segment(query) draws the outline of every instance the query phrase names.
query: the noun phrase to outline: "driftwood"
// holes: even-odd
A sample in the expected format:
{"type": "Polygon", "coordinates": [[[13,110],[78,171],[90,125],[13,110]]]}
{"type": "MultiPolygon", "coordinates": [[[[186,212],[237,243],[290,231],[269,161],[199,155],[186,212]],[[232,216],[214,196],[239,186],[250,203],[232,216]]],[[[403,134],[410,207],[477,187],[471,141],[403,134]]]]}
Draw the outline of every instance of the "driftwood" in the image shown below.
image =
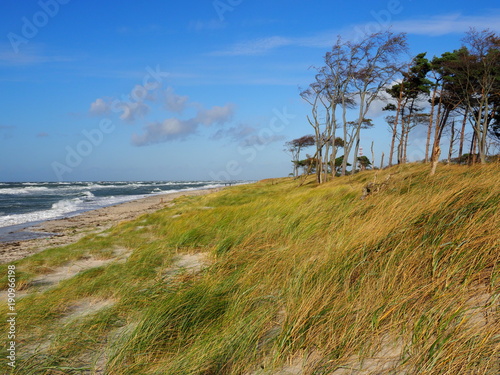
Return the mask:
{"type": "Polygon", "coordinates": [[[385,189],[389,186],[389,179],[390,181],[392,175],[388,175],[388,176],[385,181],[380,183],[372,182],[369,183],[363,187],[363,193],[360,199],[364,199],[369,196],[377,193],[385,189]]]}

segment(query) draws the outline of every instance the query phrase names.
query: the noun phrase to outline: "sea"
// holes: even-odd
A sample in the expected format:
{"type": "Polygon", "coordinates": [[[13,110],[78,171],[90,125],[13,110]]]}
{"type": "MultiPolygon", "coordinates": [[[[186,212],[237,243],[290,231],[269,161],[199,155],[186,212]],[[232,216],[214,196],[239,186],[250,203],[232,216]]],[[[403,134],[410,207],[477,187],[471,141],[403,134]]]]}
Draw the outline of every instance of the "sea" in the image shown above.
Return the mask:
{"type": "MultiPolygon", "coordinates": [[[[224,186],[224,182],[204,181],[159,181],[84,182],[0,182],[0,242],[5,242],[28,239],[43,236],[42,234],[22,230],[44,221],[78,215],[83,212],[138,199],[153,195],[219,187],[224,186]]],[[[235,184],[246,183],[245,181],[234,181],[235,184]]]]}

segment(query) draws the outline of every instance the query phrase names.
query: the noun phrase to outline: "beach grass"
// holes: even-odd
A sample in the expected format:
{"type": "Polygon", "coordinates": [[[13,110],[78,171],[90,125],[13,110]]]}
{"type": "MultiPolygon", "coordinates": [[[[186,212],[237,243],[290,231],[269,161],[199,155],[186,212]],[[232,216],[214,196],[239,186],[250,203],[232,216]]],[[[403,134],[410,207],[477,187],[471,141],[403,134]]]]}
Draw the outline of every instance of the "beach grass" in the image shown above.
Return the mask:
{"type": "MultiPolygon", "coordinates": [[[[284,373],[319,374],[499,374],[500,370],[500,230],[500,166],[442,166],[431,179],[426,165],[410,164],[379,171],[368,171],[317,185],[311,176],[302,186],[291,178],[264,180],[253,184],[237,186],[204,196],[177,198],[172,206],[116,226],[100,234],[87,236],[75,244],[51,249],[15,262],[18,290],[25,295],[17,298],[17,357],[15,374],[273,374],[284,373]],[[82,264],[82,270],[47,286],[36,282],[74,264],[82,264]],[[380,185],[380,191],[361,200],[364,185],[371,182],[380,185]]],[[[7,275],[7,265],[0,265],[0,275],[7,275]]],[[[1,362],[0,371],[10,371],[5,361],[1,362]]],[[[1,286],[6,289],[6,277],[1,277],[1,286]]],[[[6,316],[6,306],[0,306],[0,313],[6,316]]]]}

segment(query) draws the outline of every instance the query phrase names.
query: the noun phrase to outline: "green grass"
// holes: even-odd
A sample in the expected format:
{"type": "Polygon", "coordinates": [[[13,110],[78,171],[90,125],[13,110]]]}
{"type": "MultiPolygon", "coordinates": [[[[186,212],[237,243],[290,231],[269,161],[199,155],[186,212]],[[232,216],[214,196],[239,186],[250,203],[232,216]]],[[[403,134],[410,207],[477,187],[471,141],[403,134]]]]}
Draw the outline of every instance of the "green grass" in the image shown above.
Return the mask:
{"type": "MultiPolygon", "coordinates": [[[[444,167],[431,179],[426,165],[408,165],[381,171],[363,172],[318,186],[310,179],[301,187],[293,179],[278,179],[229,188],[211,195],[176,199],[175,205],[108,230],[105,237],[91,235],[70,246],[50,249],[16,262],[19,284],[29,292],[31,281],[60,267],[90,256],[96,259],[113,259],[116,248],[131,253],[127,259],[86,270],[48,290],[30,294],[18,300],[18,374],[90,374],[96,366],[106,364],[106,374],[273,374],[293,362],[304,363],[303,374],[332,374],[337,369],[359,366],[380,355],[382,348],[397,348],[396,373],[423,374],[497,374],[500,370],[499,241],[500,167],[444,167]],[[209,253],[210,265],[195,275],[183,271],[169,278],[164,276],[180,254],[209,253]],[[65,318],[77,302],[88,299],[113,301],[105,309],[70,320],[65,318]],[[382,182],[391,174],[387,188],[361,201],[362,188],[368,181],[382,182]]],[[[2,265],[0,275],[6,275],[7,265],[2,265]]],[[[0,370],[9,371],[4,360],[0,370]]],[[[0,280],[5,289],[6,277],[0,280]]]]}

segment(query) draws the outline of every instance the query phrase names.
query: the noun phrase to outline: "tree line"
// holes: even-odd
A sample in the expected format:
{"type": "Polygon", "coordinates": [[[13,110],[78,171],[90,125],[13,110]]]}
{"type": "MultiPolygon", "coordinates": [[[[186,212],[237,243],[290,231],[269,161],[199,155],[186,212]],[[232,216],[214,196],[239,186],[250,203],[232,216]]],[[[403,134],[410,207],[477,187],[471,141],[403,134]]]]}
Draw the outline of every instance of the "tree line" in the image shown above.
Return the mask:
{"type": "MultiPolygon", "coordinates": [[[[389,127],[391,136],[387,166],[406,163],[408,159],[408,146],[413,128],[427,126],[424,162],[431,164],[430,173],[434,174],[442,153],[442,138],[445,133],[449,138],[447,162],[470,163],[487,163],[490,142],[500,142],[500,36],[489,30],[478,31],[471,28],[466,34],[460,49],[428,59],[424,51],[406,62],[401,57],[408,52],[406,34],[387,31],[366,35],[361,41],[348,41],[339,36],[331,50],[324,55],[324,66],[317,68],[314,81],[306,88],[299,91],[302,98],[312,108],[306,118],[314,133],[285,143],[285,150],[291,154],[294,168],[293,175],[297,176],[301,166],[306,174],[314,172],[319,184],[337,176],[341,176],[371,167],[374,162],[373,142],[371,146],[372,159],[359,155],[362,130],[375,126],[367,116],[372,105],[380,100],[385,101],[386,121],[389,127]],[[314,146],[314,154],[301,159],[301,151],[314,146]],[[467,129],[473,129],[470,136],[466,133],[467,129]],[[456,151],[458,157],[452,157],[456,151]]],[[[385,165],[383,153],[380,166],[385,165]]]]}

